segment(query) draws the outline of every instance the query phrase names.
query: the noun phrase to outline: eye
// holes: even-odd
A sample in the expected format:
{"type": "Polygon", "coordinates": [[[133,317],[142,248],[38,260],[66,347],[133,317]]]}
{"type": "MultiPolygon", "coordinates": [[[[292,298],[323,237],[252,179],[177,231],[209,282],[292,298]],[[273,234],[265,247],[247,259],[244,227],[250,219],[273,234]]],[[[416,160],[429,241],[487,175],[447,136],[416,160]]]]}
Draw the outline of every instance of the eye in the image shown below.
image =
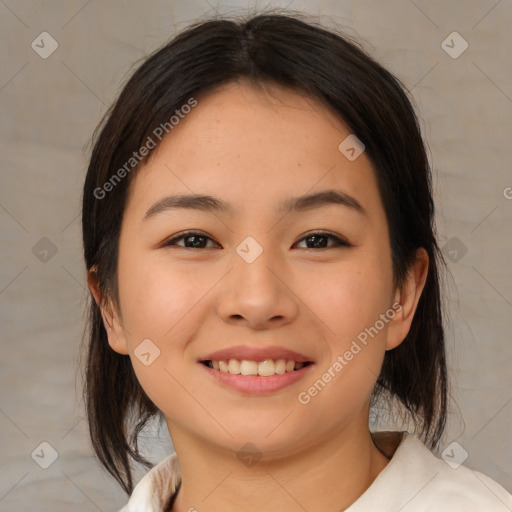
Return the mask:
{"type": "Polygon", "coordinates": [[[309,233],[297,242],[297,244],[305,240],[307,244],[311,244],[312,246],[304,247],[308,249],[315,248],[326,248],[343,246],[348,247],[352,247],[352,245],[345,240],[329,232],[324,232],[319,231],[315,232],[309,233]],[[329,245],[328,240],[333,240],[334,244],[329,245]]]}
{"type": "MultiPolygon", "coordinates": [[[[204,246],[209,241],[213,241],[213,239],[202,232],[198,231],[187,231],[163,243],[163,247],[167,246],[178,245],[187,248],[209,248],[204,246]],[[179,244],[176,242],[183,240],[183,244],[179,244]]],[[[216,242],[213,243],[218,246],[216,242]]]]}
{"type": "MultiPolygon", "coordinates": [[[[338,236],[328,232],[317,231],[309,233],[295,244],[296,245],[306,240],[307,247],[302,247],[308,249],[323,249],[335,247],[352,247],[354,246],[338,236]],[[329,244],[329,240],[333,241],[334,243],[329,244]]],[[[207,248],[208,241],[213,242],[214,245],[209,247],[221,247],[214,240],[203,232],[190,230],[164,242],[163,246],[181,246],[185,248],[200,249],[207,248]],[[177,243],[182,241],[184,243],[177,243]]]]}

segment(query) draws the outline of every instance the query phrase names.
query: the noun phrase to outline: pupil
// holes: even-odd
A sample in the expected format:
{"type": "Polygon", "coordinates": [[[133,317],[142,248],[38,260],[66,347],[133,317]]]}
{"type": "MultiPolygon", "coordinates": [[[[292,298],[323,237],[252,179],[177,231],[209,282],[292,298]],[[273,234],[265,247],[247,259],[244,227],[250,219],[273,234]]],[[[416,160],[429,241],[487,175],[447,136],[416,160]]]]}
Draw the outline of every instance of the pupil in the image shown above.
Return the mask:
{"type": "Polygon", "coordinates": [[[205,239],[205,237],[198,235],[189,235],[185,240],[186,246],[187,244],[187,242],[194,238],[200,240],[195,242],[194,242],[190,245],[187,246],[189,247],[201,247],[202,243],[205,239]]]}
{"type": "Polygon", "coordinates": [[[314,247],[326,247],[326,243],[327,237],[324,235],[313,235],[309,237],[308,236],[308,241],[313,241],[314,247]],[[318,242],[320,238],[321,242],[318,242]]]}

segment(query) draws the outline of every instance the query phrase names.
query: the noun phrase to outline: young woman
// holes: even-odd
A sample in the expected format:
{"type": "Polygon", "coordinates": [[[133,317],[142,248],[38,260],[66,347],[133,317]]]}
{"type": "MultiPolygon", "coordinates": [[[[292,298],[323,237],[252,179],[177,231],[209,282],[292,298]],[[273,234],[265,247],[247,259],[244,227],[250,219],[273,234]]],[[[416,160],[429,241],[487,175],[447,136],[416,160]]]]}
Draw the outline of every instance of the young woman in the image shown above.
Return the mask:
{"type": "Polygon", "coordinates": [[[430,169],[414,110],[400,82],[360,49],[357,43],[298,17],[265,14],[244,21],[214,20],[192,26],[150,57],[136,70],[103,122],[95,142],[83,192],[83,240],[91,299],[89,344],[85,392],[91,437],[98,458],[131,497],[122,512],[247,511],[495,511],[512,509],[512,497],[492,479],[458,464],[448,464],[430,452],[439,445],[447,417],[447,383],[440,284],[441,255],[436,243],[430,169]],[[152,468],[133,489],[131,461],[151,466],[138,451],[137,434],[155,416],[166,423],[176,452],[152,468]],[[386,401],[399,403],[415,425],[414,432],[370,432],[369,409],[386,401]]]}

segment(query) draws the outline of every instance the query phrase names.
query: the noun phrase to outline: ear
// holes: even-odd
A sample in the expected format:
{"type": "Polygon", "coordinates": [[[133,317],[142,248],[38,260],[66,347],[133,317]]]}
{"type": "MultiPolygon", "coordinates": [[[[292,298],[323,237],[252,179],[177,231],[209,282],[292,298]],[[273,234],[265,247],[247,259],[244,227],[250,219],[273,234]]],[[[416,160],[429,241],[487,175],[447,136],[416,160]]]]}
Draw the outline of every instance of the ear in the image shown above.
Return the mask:
{"type": "Polygon", "coordinates": [[[106,330],[110,347],[116,352],[123,355],[129,355],[127,340],[126,339],[125,330],[123,326],[119,315],[111,300],[106,300],[103,296],[98,277],[96,268],[93,267],[87,271],[87,283],[93,297],[101,312],[104,326],[106,330]]]}
{"type": "Polygon", "coordinates": [[[429,257],[425,249],[421,247],[417,250],[415,261],[409,270],[406,280],[401,289],[397,289],[395,293],[393,308],[395,315],[389,322],[387,335],[386,350],[392,350],[402,343],[410,329],[412,322],[420,297],[425,285],[428,273],[429,257]]]}

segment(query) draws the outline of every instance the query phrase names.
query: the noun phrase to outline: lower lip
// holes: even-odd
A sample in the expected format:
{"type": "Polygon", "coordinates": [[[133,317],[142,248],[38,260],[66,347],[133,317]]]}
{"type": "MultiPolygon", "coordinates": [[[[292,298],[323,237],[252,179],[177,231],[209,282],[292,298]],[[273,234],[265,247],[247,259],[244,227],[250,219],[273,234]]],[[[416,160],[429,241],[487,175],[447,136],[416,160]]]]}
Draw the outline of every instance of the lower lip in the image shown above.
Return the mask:
{"type": "Polygon", "coordinates": [[[257,376],[253,375],[247,376],[231,374],[213,369],[201,363],[199,363],[205,370],[222,384],[246,394],[253,395],[269,394],[280,390],[298,381],[307,374],[314,365],[313,362],[299,370],[282,374],[276,374],[272,376],[266,377],[257,376]]]}

